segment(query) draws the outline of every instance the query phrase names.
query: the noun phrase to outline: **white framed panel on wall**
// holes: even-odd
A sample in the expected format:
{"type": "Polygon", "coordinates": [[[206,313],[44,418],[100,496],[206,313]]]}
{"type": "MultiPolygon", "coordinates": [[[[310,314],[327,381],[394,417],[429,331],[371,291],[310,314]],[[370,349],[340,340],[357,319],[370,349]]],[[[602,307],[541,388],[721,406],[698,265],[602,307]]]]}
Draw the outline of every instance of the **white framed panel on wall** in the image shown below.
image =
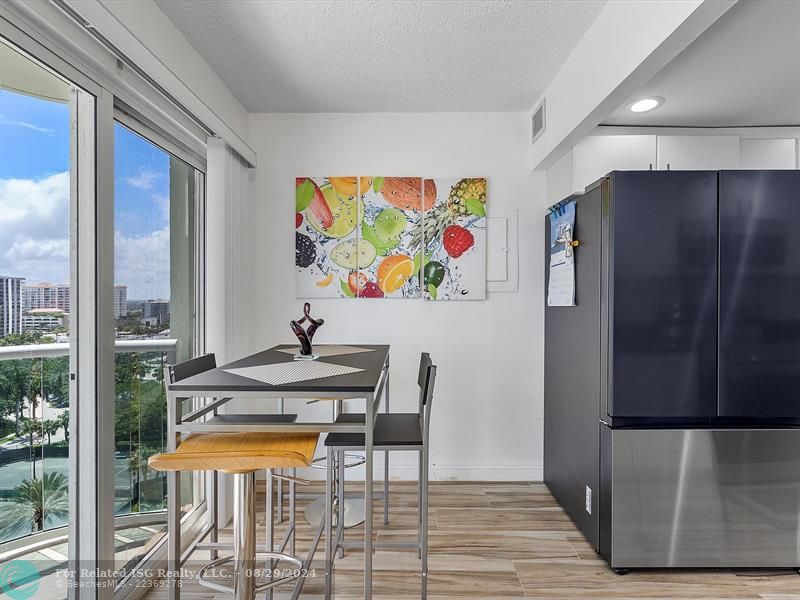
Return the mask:
{"type": "Polygon", "coordinates": [[[498,208],[492,210],[487,220],[487,292],[493,293],[502,292],[518,292],[519,268],[519,251],[518,208],[498,208]]]}

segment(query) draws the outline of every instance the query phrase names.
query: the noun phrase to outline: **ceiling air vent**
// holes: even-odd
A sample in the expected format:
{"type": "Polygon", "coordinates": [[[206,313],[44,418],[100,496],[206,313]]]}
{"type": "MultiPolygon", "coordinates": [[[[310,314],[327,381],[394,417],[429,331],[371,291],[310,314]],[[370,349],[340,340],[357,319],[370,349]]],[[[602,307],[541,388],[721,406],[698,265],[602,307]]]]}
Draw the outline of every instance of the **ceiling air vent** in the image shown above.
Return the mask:
{"type": "Polygon", "coordinates": [[[545,110],[546,102],[544,98],[532,114],[532,143],[534,143],[541,135],[544,132],[546,124],[545,115],[545,110]]]}

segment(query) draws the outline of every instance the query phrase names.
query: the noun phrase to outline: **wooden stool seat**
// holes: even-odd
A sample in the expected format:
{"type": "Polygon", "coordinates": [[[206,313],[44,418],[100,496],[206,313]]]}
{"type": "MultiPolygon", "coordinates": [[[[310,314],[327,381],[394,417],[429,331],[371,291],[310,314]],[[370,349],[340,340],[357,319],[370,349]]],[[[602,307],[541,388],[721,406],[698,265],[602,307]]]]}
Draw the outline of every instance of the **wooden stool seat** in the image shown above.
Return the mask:
{"type": "Polygon", "coordinates": [[[180,444],[175,452],[157,454],[150,457],[148,463],[151,468],[158,471],[207,471],[212,470],[236,474],[265,469],[296,468],[308,467],[312,462],[319,438],[318,433],[280,433],[253,432],[249,433],[207,433],[190,435],[180,444]]]}

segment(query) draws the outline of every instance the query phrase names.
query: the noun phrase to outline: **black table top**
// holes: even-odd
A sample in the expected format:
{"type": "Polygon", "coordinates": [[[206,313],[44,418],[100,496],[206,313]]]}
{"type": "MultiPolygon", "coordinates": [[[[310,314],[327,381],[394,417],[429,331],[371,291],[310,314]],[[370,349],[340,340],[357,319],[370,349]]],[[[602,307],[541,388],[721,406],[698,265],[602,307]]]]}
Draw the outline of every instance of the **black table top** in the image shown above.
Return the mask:
{"type": "Polygon", "coordinates": [[[323,392],[366,393],[375,391],[389,351],[389,345],[346,344],[372,350],[367,352],[320,357],[318,361],[365,369],[359,372],[278,385],[274,385],[226,372],[229,369],[289,362],[293,360],[292,355],[278,349],[295,348],[297,344],[282,344],[194,376],[184,379],[169,386],[172,392],[224,392],[234,394],[238,392],[323,392]]]}

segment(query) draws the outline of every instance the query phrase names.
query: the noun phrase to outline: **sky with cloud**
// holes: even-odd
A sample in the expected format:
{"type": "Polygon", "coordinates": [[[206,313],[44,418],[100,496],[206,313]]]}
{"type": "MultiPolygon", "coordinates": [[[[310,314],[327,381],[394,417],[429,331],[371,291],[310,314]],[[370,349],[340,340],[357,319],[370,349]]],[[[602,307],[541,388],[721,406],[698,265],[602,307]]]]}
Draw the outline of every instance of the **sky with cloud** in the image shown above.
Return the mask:
{"type": "MultiPolygon", "coordinates": [[[[70,223],[69,194],[69,106],[0,90],[0,274],[24,277],[28,282],[69,282],[69,227],[70,223]]],[[[115,129],[115,281],[128,285],[128,299],[169,298],[169,154],[119,124],[115,129]]]]}

